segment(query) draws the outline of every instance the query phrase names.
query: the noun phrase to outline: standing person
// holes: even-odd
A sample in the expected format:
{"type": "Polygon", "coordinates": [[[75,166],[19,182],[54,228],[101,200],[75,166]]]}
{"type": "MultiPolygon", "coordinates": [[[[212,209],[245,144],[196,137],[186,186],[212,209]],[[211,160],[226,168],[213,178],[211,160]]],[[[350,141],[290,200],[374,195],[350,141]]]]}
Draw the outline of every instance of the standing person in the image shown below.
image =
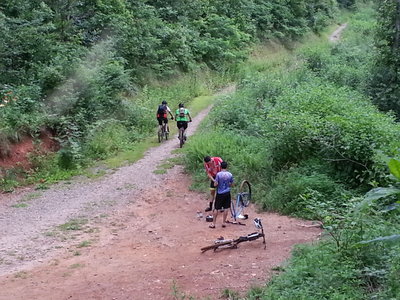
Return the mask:
{"type": "Polygon", "coordinates": [[[204,159],[204,165],[208,178],[211,180],[210,185],[211,202],[210,200],[209,205],[210,206],[205,209],[206,212],[211,211],[215,196],[215,189],[214,180],[217,174],[217,173],[221,171],[221,164],[223,160],[219,157],[215,157],[205,156],[204,159]]]}
{"type": "Polygon", "coordinates": [[[172,121],[174,118],[170,109],[167,104],[167,101],[163,100],[161,104],[158,107],[156,116],[159,124],[159,130],[161,130],[163,123],[166,124],[166,128],[167,132],[169,132],[168,121],[168,113],[170,114],[171,118],[172,121]]]}
{"type": "Polygon", "coordinates": [[[183,103],[181,103],[180,102],[179,107],[176,111],[175,116],[177,123],[178,130],[183,127],[184,129],[184,140],[186,140],[186,135],[185,133],[188,126],[188,122],[192,122],[192,119],[189,110],[185,108],[183,103]]]}
{"type": "Polygon", "coordinates": [[[213,223],[208,227],[215,228],[216,224],[216,220],[219,212],[223,213],[222,227],[225,227],[228,211],[231,205],[231,196],[230,189],[233,184],[234,180],[233,175],[227,171],[228,164],[224,160],[221,164],[221,171],[217,173],[215,180],[215,184],[217,187],[217,193],[215,199],[214,209],[213,214],[213,223]]]}

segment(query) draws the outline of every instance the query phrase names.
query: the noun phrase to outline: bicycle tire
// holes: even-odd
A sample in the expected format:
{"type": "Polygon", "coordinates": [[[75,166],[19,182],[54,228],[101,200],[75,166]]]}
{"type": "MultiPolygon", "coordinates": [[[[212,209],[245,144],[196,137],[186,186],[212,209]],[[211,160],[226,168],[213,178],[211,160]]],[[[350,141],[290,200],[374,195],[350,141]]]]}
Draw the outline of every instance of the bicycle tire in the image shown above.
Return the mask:
{"type": "Polygon", "coordinates": [[[162,139],[162,133],[160,129],[158,132],[158,142],[161,143],[162,139]]]}
{"type": "Polygon", "coordinates": [[[235,201],[231,201],[231,209],[230,207],[231,213],[231,217],[234,219],[235,223],[240,216],[241,216],[244,209],[244,206],[241,205],[239,200],[238,199],[235,201]]]}
{"type": "Polygon", "coordinates": [[[180,144],[180,148],[182,148],[184,143],[184,139],[183,132],[184,132],[181,128],[179,131],[179,138],[180,144]]]}
{"type": "Polygon", "coordinates": [[[251,187],[250,183],[246,180],[243,180],[239,188],[240,199],[241,203],[244,207],[247,207],[250,203],[252,194],[251,193],[251,187]]]}

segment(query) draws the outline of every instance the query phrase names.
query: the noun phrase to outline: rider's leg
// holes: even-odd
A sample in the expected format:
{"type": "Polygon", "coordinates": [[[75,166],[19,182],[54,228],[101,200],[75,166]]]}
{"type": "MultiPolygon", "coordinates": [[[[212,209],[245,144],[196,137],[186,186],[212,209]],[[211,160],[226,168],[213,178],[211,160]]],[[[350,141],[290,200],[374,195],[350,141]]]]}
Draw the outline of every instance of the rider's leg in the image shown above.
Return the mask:
{"type": "Polygon", "coordinates": [[[211,211],[215,196],[215,191],[214,182],[212,181],[210,185],[210,192],[211,198],[209,204],[209,208],[208,206],[205,210],[207,213],[207,211],[211,211]]]}
{"type": "Polygon", "coordinates": [[[164,118],[164,122],[166,127],[164,128],[166,128],[166,132],[170,133],[169,132],[169,127],[168,122],[168,118],[164,118]]]}
{"type": "Polygon", "coordinates": [[[159,130],[158,128],[159,132],[160,132],[162,128],[162,122],[161,118],[157,117],[157,120],[159,124],[159,130]]]}

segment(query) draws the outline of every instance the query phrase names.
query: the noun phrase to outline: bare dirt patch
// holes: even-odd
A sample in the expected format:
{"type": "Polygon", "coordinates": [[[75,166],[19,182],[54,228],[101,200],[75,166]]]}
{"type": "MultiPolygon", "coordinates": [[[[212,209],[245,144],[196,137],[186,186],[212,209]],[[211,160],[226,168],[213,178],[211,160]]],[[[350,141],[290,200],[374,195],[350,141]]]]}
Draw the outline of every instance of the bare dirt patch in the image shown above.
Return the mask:
{"type": "Polygon", "coordinates": [[[267,245],[265,251],[261,240],[240,244],[238,249],[227,249],[215,253],[211,251],[201,254],[200,248],[209,244],[221,235],[227,238],[235,237],[253,232],[254,228],[251,220],[242,221],[248,225],[244,226],[230,224],[222,229],[219,223],[216,229],[210,229],[203,218],[197,218],[196,211],[204,207],[208,195],[189,191],[190,180],[181,167],[176,165],[163,180],[161,188],[146,189],[133,203],[105,218],[98,226],[99,231],[95,234],[85,236],[87,240],[96,239],[93,245],[75,250],[80,252],[79,257],[71,251],[72,245],[41,266],[0,277],[2,287],[0,294],[7,292],[1,299],[174,299],[173,292],[174,285],[178,287],[179,292],[201,298],[217,299],[225,288],[243,292],[253,285],[262,285],[273,273],[272,269],[288,258],[293,245],[313,241],[319,236],[320,229],[299,226],[299,220],[273,214],[256,212],[253,205],[246,211],[251,217],[262,217],[266,231],[267,245]]]}

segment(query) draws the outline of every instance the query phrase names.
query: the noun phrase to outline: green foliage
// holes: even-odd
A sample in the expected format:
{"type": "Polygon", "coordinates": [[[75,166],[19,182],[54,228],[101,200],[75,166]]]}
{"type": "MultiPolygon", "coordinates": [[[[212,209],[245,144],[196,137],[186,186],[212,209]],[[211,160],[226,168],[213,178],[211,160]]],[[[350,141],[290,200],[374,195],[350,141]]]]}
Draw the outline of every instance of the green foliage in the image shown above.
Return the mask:
{"type": "Polygon", "coordinates": [[[323,78],[340,86],[346,86],[364,92],[371,77],[371,67],[373,60],[374,53],[373,42],[373,34],[375,27],[375,12],[371,7],[367,7],[362,10],[357,12],[348,23],[346,29],[342,32],[340,41],[329,45],[323,44],[312,47],[305,48],[300,51],[300,55],[305,61],[307,67],[314,72],[321,78],[323,78]]]}
{"type": "Polygon", "coordinates": [[[134,0],[125,2],[117,0],[86,1],[15,1],[5,0],[0,5],[0,68],[0,135],[2,152],[7,152],[10,142],[17,140],[24,134],[34,135],[43,127],[49,128],[56,133],[61,149],[57,156],[59,166],[69,170],[82,167],[89,160],[86,156],[100,158],[127,148],[130,143],[144,137],[152,132],[155,122],[149,117],[160,100],[167,99],[173,107],[180,101],[189,102],[193,97],[206,94],[230,80],[238,70],[237,65],[248,57],[250,47],[259,38],[277,38],[285,41],[303,36],[308,30],[319,31],[333,17],[336,10],[336,2],[327,0],[299,1],[232,1],[212,0],[178,1],[134,0]],[[103,121],[107,123],[118,122],[118,136],[109,144],[100,142],[108,133],[93,130],[103,121]],[[168,78],[179,82],[175,85],[157,83],[168,78]],[[181,80],[182,72],[190,73],[181,80]],[[213,71],[220,72],[217,77],[213,71]]]}
{"type": "Polygon", "coordinates": [[[338,254],[332,254],[331,244],[322,242],[319,246],[300,246],[295,249],[289,265],[285,267],[285,272],[278,277],[274,277],[266,289],[264,289],[248,299],[310,299],[316,300],[321,299],[364,299],[364,294],[361,287],[361,283],[357,273],[355,263],[345,258],[338,254]]]}
{"type": "Polygon", "coordinates": [[[332,177],[333,172],[329,173],[330,166],[326,162],[317,161],[313,162],[304,162],[304,167],[292,168],[285,172],[279,173],[273,180],[265,196],[268,201],[263,203],[265,209],[275,211],[279,211],[285,214],[306,218],[321,220],[333,214],[341,214],[348,209],[348,202],[352,195],[343,185],[337,183],[332,177]]]}
{"type": "Polygon", "coordinates": [[[129,142],[134,140],[125,126],[119,122],[111,120],[105,121],[100,121],[93,125],[93,128],[89,132],[84,148],[85,157],[96,159],[104,159],[110,156],[115,154],[120,151],[127,150],[129,147],[129,142]]]}
{"type": "MultiPolygon", "coordinates": [[[[236,178],[236,182],[246,179],[251,181],[259,174],[268,170],[267,160],[264,160],[265,152],[263,148],[262,142],[255,138],[250,136],[239,136],[233,133],[217,130],[213,130],[213,132],[203,133],[192,138],[185,148],[186,156],[187,168],[195,172],[203,166],[203,158],[208,155],[219,156],[228,162],[230,170],[236,178]]],[[[205,181],[205,174],[200,172],[196,175],[197,181],[205,181]]]]}
{"type": "Polygon", "coordinates": [[[375,58],[374,73],[369,86],[369,91],[374,101],[382,110],[387,111],[393,110],[398,118],[400,114],[400,90],[399,86],[400,50],[400,29],[398,25],[400,21],[400,2],[386,0],[378,2],[378,23],[375,38],[375,45],[377,49],[377,54],[375,58]]]}

